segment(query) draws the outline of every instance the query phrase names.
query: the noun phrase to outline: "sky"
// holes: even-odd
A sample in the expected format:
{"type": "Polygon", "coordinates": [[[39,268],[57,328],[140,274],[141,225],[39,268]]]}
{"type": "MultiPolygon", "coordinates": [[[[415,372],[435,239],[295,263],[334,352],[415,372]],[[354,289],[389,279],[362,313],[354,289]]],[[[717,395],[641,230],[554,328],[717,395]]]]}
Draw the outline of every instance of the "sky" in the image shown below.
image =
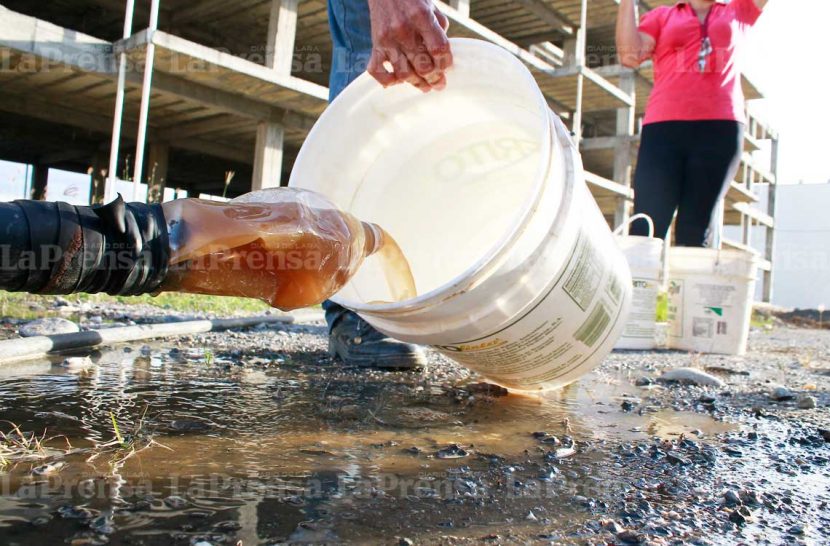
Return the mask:
{"type": "Polygon", "coordinates": [[[767,98],[751,103],[750,110],[779,131],[779,176],[782,183],[813,182],[827,182],[830,178],[830,102],[828,98],[827,56],[830,51],[828,23],[830,19],[830,3],[825,0],[769,0],[764,12],[747,38],[742,58],[744,71],[767,98]]]}
{"type": "MultiPolygon", "coordinates": [[[[830,181],[830,102],[828,98],[826,65],[829,49],[827,39],[827,23],[830,19],[830,3],[825,0],[769,0],[764,13],[750,32],[741,59],[744,71],[767,98],[750,103],[750,111],[780,133],[779,175],[781,183],[822,182],[830,181]]],[[[88,202],[89,176],[53,170],[50,174],[48,197],[79,204],[88,202]]],[[[25,194],[26,167],[21,165],[0,161],[0,200],[22,198],[25,194]]],[[[132,196],[132,191],[125,187],[126,195],[132,196]]]]}

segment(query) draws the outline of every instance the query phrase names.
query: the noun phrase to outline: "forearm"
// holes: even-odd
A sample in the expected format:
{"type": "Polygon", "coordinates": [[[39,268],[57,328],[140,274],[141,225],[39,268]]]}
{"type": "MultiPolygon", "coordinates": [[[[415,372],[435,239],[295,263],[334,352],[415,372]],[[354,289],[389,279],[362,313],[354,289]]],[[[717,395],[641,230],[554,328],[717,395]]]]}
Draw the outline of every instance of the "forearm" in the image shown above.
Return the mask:
{"type": "Polygon", "coordinates": [[[621,0],[618,12],[616,27],[616,42],[618,55],[622,64],[629,67],[635,67],[639,65],[642,57],[643,42],[638,29],[637,9],[634,0],[621,0]]]}

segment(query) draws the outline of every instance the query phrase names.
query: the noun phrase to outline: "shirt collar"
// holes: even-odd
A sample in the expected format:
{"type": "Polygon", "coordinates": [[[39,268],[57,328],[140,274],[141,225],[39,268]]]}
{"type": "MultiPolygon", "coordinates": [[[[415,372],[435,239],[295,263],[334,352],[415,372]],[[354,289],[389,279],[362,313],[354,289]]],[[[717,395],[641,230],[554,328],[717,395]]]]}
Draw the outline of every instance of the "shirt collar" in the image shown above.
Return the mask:
{"type": "MultiPolygon", "coordinates": [[[[715,0],[715,4],[719,4],[724,5],[728,4],[729,0],[715,0]]],[[[677,2],[676,7],[681,7],[684,5],[689,4],[689,2],[684,1],[681,1],[677,2]]]]}

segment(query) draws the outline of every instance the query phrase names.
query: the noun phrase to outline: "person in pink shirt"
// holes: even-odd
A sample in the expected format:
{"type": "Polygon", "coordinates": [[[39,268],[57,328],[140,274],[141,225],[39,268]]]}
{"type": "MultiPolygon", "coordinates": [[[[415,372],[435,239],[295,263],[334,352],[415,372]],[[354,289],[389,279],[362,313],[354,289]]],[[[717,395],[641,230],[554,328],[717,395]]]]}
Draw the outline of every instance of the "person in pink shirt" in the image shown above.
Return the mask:
{"type": "MultiPolygon", "coordinates": [[[[746,33],[759,17],[768,0],[694,0],[677,2],[674,6],[661,6],[646,13],[638,22],[634,0],[620,0],[616,31],[618,54],[623,65],[634,69],[649,58],[653,61],[655,82],[646,108],[634,181],[636,213],[645,213],[654,220],[656,237],[666,236],[676,211],[675,244],[679,246],[706,246],[710,240],[714,210],[735,176],[743,147],[744,103],[737,53],[742,46],[746,33]]],[[[647,225],[641,221],[632,224],[632,235],[647,235],[647,225]]]]}

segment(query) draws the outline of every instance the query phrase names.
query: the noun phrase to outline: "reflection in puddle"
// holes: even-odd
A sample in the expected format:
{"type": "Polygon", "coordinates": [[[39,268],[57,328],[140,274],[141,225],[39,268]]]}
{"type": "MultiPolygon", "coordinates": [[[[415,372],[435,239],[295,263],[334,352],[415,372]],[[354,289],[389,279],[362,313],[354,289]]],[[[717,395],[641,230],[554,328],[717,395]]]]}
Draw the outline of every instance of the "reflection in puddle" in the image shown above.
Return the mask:
{"type": "MultiPolygon", "coordinates": [[[[509,396],[492,398],[406,374],[363,374],[310,365],[278,366],[238,366],[220,359],[191,359],[167,347],[155,347],[151,354],[112,352],[95,355],[97,367],[77,374],[42,362],[31,365],[32,374],[0,377],[0,412],[23,430],[65,435],[72,447],[61,459],[68,464],[54,475],[32,476],[31,469],[45,461],[13,464],[5,469],[5,490],[0,498],[0,536],[23,542],[47,535],[60,539],[132,536],[150,544],[230,535],[248,544],[277,540],[318,542],[389,537],[401,528],[417,525],[441,531],[446,521],[481,535],[507,518],[519,529],[529,510],[540,512],[539,499],[525,492],[546,487],[546,496],[564,494],[563,484],[590,486],[608,462],[601,448],[583,456],[554,455],[571,437],[578,445],[613,440],[624,441],[702,432],[709,436],[730,430],[730,426],[702,415],[652,410],[621,412],[620,402],[642,395],[628,379],[598,374],[543,397],[509,396]],[[126,443],[145,446],[150,438],[159,444],[127,458],[115,440],[114,418],[126,443]],[[495,488],[513,493],[518,483],[524,492],[508,504],[497,502],[495,488]],[[436,458],[437,451],[458,444],[454,458],[436,458]],[[540,431],[548,434],[543,442],[532,436],[540,431]],[[60,506],[63,516],[53,517],[60,506]]],[[[577,509],[562,501],[548,519],[568,521],[577,509]]]]}

